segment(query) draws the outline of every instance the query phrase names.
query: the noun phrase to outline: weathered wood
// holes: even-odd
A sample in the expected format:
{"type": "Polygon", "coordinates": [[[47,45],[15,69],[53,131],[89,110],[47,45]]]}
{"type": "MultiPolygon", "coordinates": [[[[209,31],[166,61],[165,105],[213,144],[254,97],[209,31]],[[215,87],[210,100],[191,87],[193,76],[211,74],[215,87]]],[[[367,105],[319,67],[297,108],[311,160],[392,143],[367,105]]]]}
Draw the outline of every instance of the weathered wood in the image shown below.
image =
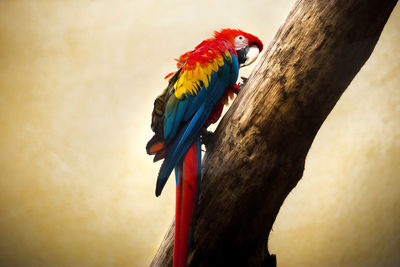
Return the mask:
{"type": "MultiPolygon", "coordinates": [[[[276,266],[275,258],[268,253],[268,235],[283,201],[302,176],[306,155],[319,128],[344,91],[371,54],[386,22],[397,1],[391,0],[300,0],[295,5],[250,77],[248,82],[232,105],[216,130],[213,147],[207,151],[203,164],[203,177],[199,204],[194,229],[194,245],[187,260],[190,266],[276,266]]],[[[172,225],[150,266],[171,266],[173,249],[173,225],[172,225]]]]}

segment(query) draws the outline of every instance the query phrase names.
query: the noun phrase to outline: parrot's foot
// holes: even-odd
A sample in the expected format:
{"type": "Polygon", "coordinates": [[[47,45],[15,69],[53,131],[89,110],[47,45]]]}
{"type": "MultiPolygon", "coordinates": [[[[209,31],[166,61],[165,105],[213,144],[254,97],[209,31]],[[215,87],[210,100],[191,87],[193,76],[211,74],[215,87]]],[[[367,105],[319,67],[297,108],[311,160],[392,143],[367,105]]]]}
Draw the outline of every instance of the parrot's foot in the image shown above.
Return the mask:
{"type": "Polygon", "coordinates": [[[248,78],[241,76],[240,78],[243,80],[239,82],[238,85],[240,88],[241,90],[247,82],[248,80],[248,78]]]}
{"type": "Polygon", "coordinates": [[[202,129],[200,136],[201,136],[201,140],[202,144],[204,144],[206,148],[206,151],[212,145],[213,141],[213,139],[214,133],[206,130],[207,129],[202,129]]]}

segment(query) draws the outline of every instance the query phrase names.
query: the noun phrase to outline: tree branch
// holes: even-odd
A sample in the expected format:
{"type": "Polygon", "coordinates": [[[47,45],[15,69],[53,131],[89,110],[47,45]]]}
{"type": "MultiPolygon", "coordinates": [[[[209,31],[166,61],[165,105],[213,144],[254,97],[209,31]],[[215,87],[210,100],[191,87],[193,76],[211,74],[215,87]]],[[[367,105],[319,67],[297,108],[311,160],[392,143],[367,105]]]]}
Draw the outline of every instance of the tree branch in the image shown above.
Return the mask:
{"type": "MultiPolygon", "coordinates": [[[[189,266],[276,266],[275,258],[268,253],[268,236],[281,205],[288,194],[295,186],[303,174],[305,158],[316,134],[325,119],[351,81],[371,54],[386,22],[397,1],[393,0],[300,0],[295,5],[243,89],[217,128],[215,135],[215,144],[206,154],[203,164],[203,178],[196,219],[194,226],[194,243],[188,257],[189,266]]],[[[168,232],[150,266],[171,266],[173,249],[173,224],[168,232]]]]}

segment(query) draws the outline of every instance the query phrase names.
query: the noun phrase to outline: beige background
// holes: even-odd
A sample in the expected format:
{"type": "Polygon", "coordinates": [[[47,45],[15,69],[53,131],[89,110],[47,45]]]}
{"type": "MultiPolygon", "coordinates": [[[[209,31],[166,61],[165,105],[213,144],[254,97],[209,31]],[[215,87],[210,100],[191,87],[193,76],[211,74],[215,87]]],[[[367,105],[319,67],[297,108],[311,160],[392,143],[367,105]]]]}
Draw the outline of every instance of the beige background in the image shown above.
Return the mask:
{"type": "MultiPolygon", "coordinates": [[[[163,77],[175,68],[173,59],[209,36],[214,30],[226,27],[238,27],[256,34],[268,45],[295,1],[167,1],[13,1],[1,0],[0,8],[0,266],[145,266],[149,264],[173,216],[174,208],[174,184],[169,182],[161,197],[154,197],[155,180],[160,164],[154,164],[143,148],[151,136],[150,120],[153,98],[167,85],[163,77]]],[[[396,7],[371,58],[349,87],[321,129],[308,156],[304,177],[282,207],[270,239],[270,250],[278,255],[278,266],[400,266],[400,10],[396,7]]]]}

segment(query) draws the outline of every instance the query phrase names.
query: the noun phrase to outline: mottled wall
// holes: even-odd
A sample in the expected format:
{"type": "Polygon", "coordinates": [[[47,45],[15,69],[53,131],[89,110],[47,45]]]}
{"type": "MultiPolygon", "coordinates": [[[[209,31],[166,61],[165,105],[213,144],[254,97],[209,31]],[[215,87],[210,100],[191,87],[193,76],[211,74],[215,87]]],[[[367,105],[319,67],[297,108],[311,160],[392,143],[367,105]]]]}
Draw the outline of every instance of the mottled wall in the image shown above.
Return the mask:
{"type": "MultiPolygon", "coordinates": [[[[205,38],[214,30],[224,27],[238,27],[256,33],[267,45],[288,13],[294,1],[167,1],[161,3],[157,1],[4,1],[0,2],[0,266],[145,266],[149,264],[173,216],[174,182],[169,182],[161,197],[154,197],[155,180],[160,164],[153,164],[144,147],[151,134],[149,123],[153,99],[166,84],[162,77],[175,69],[173,59],[205,38]]],[[[373,54],[341,99],[319,132],[308,157],[304,177],[285,202],[275,224],[270,240],[270,250],[278,255],[278,266],[393,266],[400,263],[400,118],[400,11],[396,7],[373,54]]]]}

